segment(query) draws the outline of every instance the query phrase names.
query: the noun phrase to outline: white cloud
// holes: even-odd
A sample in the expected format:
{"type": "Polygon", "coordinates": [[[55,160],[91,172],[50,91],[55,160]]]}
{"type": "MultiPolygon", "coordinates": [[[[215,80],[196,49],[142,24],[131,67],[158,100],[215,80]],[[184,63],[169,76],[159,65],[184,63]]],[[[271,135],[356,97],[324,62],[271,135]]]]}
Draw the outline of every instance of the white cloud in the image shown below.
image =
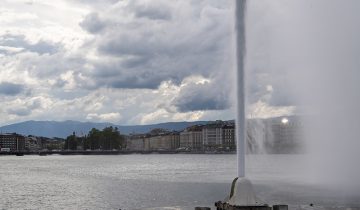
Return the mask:
{"type": "Polygon", "coordinates": [[[121,117],[121,114],[119,113],[109,113],[101,114],[95,113],[91,113],[87,115],[86,119],[93,121],[108,122],[112,122],[116,123],[120,121],[121,117]]]}
{"type": "MultiPolygon", "coordinates": [[[[126,1],[108,0],[104,1],[66,0],[57,1],[37,0],[30,1],[16,0],[3,0],[0,12],[0,81],[22,85],[23,89],[15,96],[7,95],[1,96],[0,107],[1,124],[25,120],[79,120],[108,121],[124,124],[150,123],[168,121],[231,119],[235,118],[232,105],[234,101],[233,42],[233,15],[230,1],[207,0],[191,1],[139,0],[126,1]],[[41,105],[34,107],[29,106],[36,101],[41,105]]],[[[292,100],[284,100],[290,92],[284,92],[286,84],[271,62],[270,48],[262,29],[272,26],[275,19],[272,15],[284,12],[278,4],[267,2],[265,7],[258,0],[249,7],[257,16],[250,16],[249,33],[255,36],[249,36],[249,64],[250,102],[259,106],[254,111],[260,116],[268,116],[272,114],[292,112],[292,100]]]]}

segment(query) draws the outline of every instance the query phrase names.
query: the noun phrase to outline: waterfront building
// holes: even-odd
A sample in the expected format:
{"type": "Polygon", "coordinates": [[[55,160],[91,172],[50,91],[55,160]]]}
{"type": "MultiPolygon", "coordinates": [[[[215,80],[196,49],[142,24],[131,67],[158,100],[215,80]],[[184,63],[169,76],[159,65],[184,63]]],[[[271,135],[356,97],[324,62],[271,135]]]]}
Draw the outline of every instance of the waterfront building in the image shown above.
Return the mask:
{"type": "MultiPolygon", "coordinates": [[[[49,150],[60,150],[64,148],[65,141],[64,140],[64,139],[53,137],[55,138],[50,138],[30,135],[23,138],[25,138],[25,150],[30,151],[49,150]]],[[[83,148],[79,149],[82,150],[82,149],[83,148]]]]}
{"type": "Polygon", "coordinates": [[[203,150],[203,137],[202,132],[203,126],[201,125],[195,125],[185,129],[185,130],[180,133],[180,148],[182,148],[190,150],[195,150],[200,151],[198,150],[203,150]]]}
{"type": "Polygon", "coordinates": [[[268,126],[270,126],[271,132],[268,132],[267,135],[268,141],[272,141],[272,153],[299,153],[304,152],[304,146],[303,125],[300,117],[294,116],[289,117],[282,117],[270,119],[268,122],[268,126]]]}
{"type": "Polygon", "coordinates": [[[149,149],[149,145],[147,140],[146,139],[146,135],[144,134],[131,134],[131,135],[127,137],[126,142],[126,146],[128,150],[137,151],[144,151],[149,149]]]}
{"type": "MultiPolygon", "coordinates": [[[[236,150],[236,142],[235,121],[219,121],[221,120],[204,125],[197,125],[191,126],[180,132],[170,132],[164,129],[155,129],[146,134],[132,134],[127,139],[127,148],[130,150],[144,151],[151,150],[174,150],[178,148],[185,150],[197,151],[208,150],[206,151],[223,150],[236,150]]],[[[303,145],[302,124],[299,117],[295,116],[284,117],[263,119],[248,119],[247,124],[247,152],[252,153],[298,153],[303,151],[303,145]]]]}
{"type": "Polygon", "coordinates": [[[247,130],[248,152],[253,153],[273,153],[277,154],[286,153],[299,153],[304,152],[304,145],[303,126],[302,122],[300,117],[296,116],[288,116],[286,117],[279,117],[264,119],[252,119],[248,120],[247,126],[247,130]]]}
{"type": "Polygon", "coordinates": [[[168,133],[163,133],[155,135],[151,135],[146,138],[145,141],[145,146],[148,142],[149,149],[152,150],[174,150],[180,147],[180,136],[179,132],[166,132],[168,133]]]}
{"type": "Polygon", "coordinates": [[[24,151],[25,149],[25,137],[21,135],[14,133],[10,133],[12,134],[0,134],[0,146],[1,150],[14,151],[24,151]]]}
{"type": "MultiPolygon", "coordinates": [[[[64,139],[56,138],[52,138],[54,139],[48,139],[46,142],[46,149],[51,150],[60,150],[64,148],[65,143],[64,139]]],[[[81,149],[84,150],[83,145],[81,149]]],[[[83,142],[82,145],[84,144],[83,142]]]]}
{"type": "Polygon", "coordinates": [[[36,137],[32,136],[27,136],[29,137],[25,137],[25,149],[31,151],[37,151],[41,149],[41,147],[38,143],[38,139],[36,137]]]}
{"type": "Polygon", "coordinates": [[[236,138],[235,129],[235,125],[234,123],[231,123],[223,125],[222,129],[223,133],[222,138],[223,136],[222,144],[224,149],[229,150],[235,150],[236,148],[236,138]]]}
{"type": "Polygon", "coordinates": [[[203,145],[205,150],[234,150],[236,146],[235,145],[235,123],[232,121],[215,121],[214,123],[208,124],[203,127],[202,130],[203,145]]]}
{"type": "Polygon", "coordinates": [[[223,125],[221,121],[217,121],[216,123],[208,124],[203,127],[202,132],[204,149],[207,150],[214,150],[218,148],[222,147],[223,138],[223,134],[222,127],[223,125]]]}
{"type": "Polygon", "coordinates": [[[212,123],[205,125],[197,125],[186,128],[180,135],[180,148],[187,148],[191,150],[235,150],[236,148],[235,121],[221,121],[219,120],[212,123]]]}

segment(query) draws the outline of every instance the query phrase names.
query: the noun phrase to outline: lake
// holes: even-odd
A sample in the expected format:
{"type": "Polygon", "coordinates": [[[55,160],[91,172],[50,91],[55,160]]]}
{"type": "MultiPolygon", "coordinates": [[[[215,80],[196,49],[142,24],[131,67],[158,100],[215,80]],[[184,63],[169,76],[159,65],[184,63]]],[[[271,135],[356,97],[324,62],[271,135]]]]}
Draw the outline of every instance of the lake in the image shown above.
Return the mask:
{"type": "MultiPolygon", "coordinates": [[[[221,200],[229,194],[230,184],[236,175],[236,155],[197,155],[177,154],[165,155],[154,154],[150,155],[81,156],[63,156],[59,155],[47,156],[0,156],[0,181],[1,185],[0,204],[2,209],[142,209],[146,208],[159,209],[192,209],[196,206],[213,206],[215,202],[221,200]]],[[[355,193],[349,194],[340,193],[326,186],[315,184],[311,179],[307,178],[304,168],[304,158],[300,155],[252,155],[247,157],[247,175],[253,183],[258,196],[270,204],[286,203],[295,209],[308,209],[310,202],[320,209],[327,209],[331,206],[335,206],[339,209],[350,206],[355,207],[360,205],[360,196],[355,193]]]]}

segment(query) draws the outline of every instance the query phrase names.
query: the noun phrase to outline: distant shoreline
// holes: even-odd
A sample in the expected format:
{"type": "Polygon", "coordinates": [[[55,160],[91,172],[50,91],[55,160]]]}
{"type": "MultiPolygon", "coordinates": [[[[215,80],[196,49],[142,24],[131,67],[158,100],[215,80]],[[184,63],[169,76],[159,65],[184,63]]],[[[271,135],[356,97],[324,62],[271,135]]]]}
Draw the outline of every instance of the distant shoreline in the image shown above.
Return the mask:
{"type": "Polygon", "coordinates": [[[234,151],[129,151],[125,150],[123,151],[32,151],[14,152],[16,151],[10,152],[0,152],[0,156],[17,155],[15,156],[32,155],[38,155],[42,156],[51,155],[120,155],[141,154],[236,154],[236,152],[234,151]]]}

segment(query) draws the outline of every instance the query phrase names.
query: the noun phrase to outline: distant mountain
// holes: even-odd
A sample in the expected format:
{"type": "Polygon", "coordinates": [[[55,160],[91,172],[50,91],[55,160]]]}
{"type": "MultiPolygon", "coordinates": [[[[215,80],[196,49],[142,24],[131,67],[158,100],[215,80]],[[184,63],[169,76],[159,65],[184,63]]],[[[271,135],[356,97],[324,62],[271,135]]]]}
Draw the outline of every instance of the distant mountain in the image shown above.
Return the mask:
{"type": "Polygon", "coordinates": [[[186,127],[198,124],[206,124],[210,121],[183,122],[170,122],[157,124],[147,125],[135,125],[125,126],[115,125],[111,123],[97,123],[89,122],[67,121],[57,122],[59,121],[24,121],[26,122],[17,123],[0,127],[0,132],[5,133],[11,133],[15,132],[24,135],[29,135],[49,137],[49,138],[56,137],[64,138],[70,135],[74,132],[78,135],[86,134],[93,128],[102,129],[108,126],[118,127],[122,134],[139,133],[145,133],[155,128],[161,128],[176,131],[180,131],[186,128],[186,127]]]}
{"type": "Polygon", "coordinates": [[[27,121],[25,122],[17,123],[0,127],[0,131],[3,133],[11,133],[15,132],[24,135],[31,135],[49,137],[58,137],[63,138],[71,134],[75,131],[79,135],[88,133],[88,131],[92,128],[102,129],[113,124],[109,123],[94,123],[88,122],[66,121],[61,122],[53,121],[27,121]]]}
{"type": "Polygon", "coordinates": [[[161,128],[166,129],[172,131],[179,131],[183,130],[187,127],[195,125],[204,124],[206,124],[210,122],[211,121],[196,121],[194,122],[171,122],[155,124],[148,125],[144,125],[124,126],[117,126],[121,132],[125,134],[136,133],[146,133],[156,128],[161,128]]]}

